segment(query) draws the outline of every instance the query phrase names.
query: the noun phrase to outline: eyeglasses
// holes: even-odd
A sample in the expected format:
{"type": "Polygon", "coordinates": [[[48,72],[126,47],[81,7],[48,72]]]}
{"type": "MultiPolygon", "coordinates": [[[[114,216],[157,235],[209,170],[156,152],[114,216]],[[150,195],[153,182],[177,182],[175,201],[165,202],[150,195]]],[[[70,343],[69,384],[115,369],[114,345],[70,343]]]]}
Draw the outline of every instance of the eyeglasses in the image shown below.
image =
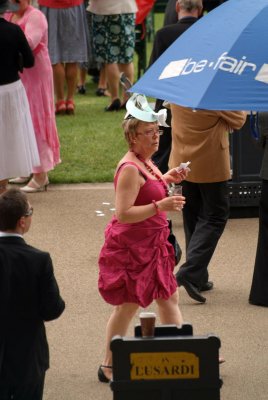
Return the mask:
{"type": "Polygon", "coordinates": [[[137,132],[137,134],[142,135],[151,136],[155,135],[159,135],[159,136],[163,135],[164,131],[157,128],[158,129],[150,129],[146,131],[141,133],[142,132],[137,132]]]}
{"type": "Polygon", "coordinates": [[[26,217],[34,215],[33,214],[33,207],[30,207],[28,211],[23,215],[26,217]]]}

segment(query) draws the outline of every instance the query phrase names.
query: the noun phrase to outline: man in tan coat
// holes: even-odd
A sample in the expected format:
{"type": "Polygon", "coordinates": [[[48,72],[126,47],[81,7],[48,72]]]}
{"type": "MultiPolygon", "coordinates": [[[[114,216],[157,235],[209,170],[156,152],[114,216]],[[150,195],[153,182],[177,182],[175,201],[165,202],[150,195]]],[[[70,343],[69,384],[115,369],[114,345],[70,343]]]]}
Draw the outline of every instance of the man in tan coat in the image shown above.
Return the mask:
{"type": "Polygon", "coordinates": [[[191,161],[191,170],[183,184],[183,194],[186,198],[186,203],[183,210],[183,219],[186,243],[186,261],[175,275],[179,286],[184,286],[189,296],[199,302],[203,303],[207,300],[200,292],[213,289],[213,282],[208,282],[208,266],[220,237],[225,227],[229,214],[229,196],[227,182],[231,177],[230,168],[229,141],[229,133],[242,127],[246,119],[246,113],[235,111],[221,111],[195,110],[171,104],[172,120],[172,145],[169,163],[170,168],[176,167],[182,162],[191,161]]]}

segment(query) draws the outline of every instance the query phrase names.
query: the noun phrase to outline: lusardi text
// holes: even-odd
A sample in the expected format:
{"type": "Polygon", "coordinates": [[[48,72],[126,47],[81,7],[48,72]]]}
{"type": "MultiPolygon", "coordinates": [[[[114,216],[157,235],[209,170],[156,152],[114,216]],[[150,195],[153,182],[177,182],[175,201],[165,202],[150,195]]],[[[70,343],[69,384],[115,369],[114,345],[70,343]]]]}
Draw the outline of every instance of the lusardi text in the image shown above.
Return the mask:
{"type": "Polygon", "coordinates": [[[199,358],[194,353],[182,352],[160,352],[158,353],[134,353],[130,354],[131,368],[131,380],[162,379],[199,379],[199,358]]]}

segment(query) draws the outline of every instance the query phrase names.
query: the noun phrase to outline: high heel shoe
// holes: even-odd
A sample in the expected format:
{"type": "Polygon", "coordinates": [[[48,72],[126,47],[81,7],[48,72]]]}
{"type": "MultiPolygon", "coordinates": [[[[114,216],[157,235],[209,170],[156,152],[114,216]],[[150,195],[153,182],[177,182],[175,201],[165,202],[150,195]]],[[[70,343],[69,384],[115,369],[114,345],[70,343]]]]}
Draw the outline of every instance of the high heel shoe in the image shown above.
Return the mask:
{"type": "Polygon", "coordinates": [[[78,85],[77,88],[77,92],[78,94],[82,94],[82,95],[86,94],[86,86],[84,85],[78,85]]]}
{"type": "Polygon", "coordinates": [[[110,94],[109,93],[107,89],[108,88],[98,88],[95,93],[98,97],[103,97],[101,96],[109,97],[110,94]]]}
{"type": "Polygon", "coordinates": [[[47,186],[48,188],[49,183],[48,179],[46,180],[44,184],[40,185],[33,177],[30,182],[33,186],[34,187],[29,186],[29,184],[21,188],[21,192],[22,191],[26,193],[33,193],[47,191],[47,186]]]}
{"type": "Polygon", "coordinates": [[[110,382],[110,378],[109,380],[104,373],[102,368],[107,368],[112,369],[112,366],[100,365],[99,369],[98,370],[98,380],[103,383],[108,383],[110,382]]]}
{"type": "Polygon", "coordinates": [[[121,103],[120,99],[116,98],[118,99],[113,100],[111,104],[109,106],[105,107],[105,111],[112,112],[112,111],[116,111],[120,110],[121,103]]]}
{"type": "Polygon", "coordinates": [[[29,181],[31,178],[31,176],[27,176],[29,177],[20,177],[9,179],[9,183],[12,184],[24,184],[28,182],[29,182],[29,181]]]}
{"type": "Polygon", "coordinates": [[[75,107],[74,101],[70,99],[71,100],[66,100],[66,114],[69,115],[74,115],[74,111],[75,107]]]}
{"type": "Polygon", "coordinates": [[[66,113],[66,104],[64,100],[62,100],[58,101],[55,105],[55,114],[58,115],[65,115],[66,113]]]}

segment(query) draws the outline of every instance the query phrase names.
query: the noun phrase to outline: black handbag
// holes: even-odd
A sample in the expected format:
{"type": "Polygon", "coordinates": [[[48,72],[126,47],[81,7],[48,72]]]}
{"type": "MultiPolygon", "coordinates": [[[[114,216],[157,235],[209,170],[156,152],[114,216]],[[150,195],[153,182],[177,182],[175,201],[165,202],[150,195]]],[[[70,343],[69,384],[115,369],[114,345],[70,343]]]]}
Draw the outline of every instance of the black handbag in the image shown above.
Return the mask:
{"type": "Polygon", "coordinates": [[[173,232],[172,227],[172,220],[168,219],[168,224],[170,232],[168,239],[168,240],[172,245],[174,249],[175,255],[175,265],[177,265],[178,264],[180,260],[182,255],[182,251],[180,246],[176,238],[176,237],[173,232]]]}

